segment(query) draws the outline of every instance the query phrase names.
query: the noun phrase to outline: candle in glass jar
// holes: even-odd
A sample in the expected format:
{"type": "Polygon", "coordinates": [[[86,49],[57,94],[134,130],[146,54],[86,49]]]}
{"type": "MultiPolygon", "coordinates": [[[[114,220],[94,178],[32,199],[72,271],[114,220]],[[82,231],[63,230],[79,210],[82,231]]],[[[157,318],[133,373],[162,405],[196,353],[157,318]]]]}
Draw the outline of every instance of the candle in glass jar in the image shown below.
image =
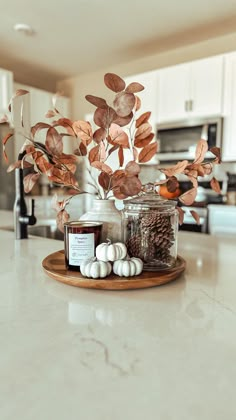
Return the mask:
{"type": "Polygon", "coordinates": [[[95,256],[95,251],[96,247],[100,242],[102,226],[102,223],[98,222],[80,221],[72,221],[64,224],[64,235],[65,257],[65,262],[66,266],[69,270],[80,271],[80,265],[83,260],[90,258],[95,256]]]}

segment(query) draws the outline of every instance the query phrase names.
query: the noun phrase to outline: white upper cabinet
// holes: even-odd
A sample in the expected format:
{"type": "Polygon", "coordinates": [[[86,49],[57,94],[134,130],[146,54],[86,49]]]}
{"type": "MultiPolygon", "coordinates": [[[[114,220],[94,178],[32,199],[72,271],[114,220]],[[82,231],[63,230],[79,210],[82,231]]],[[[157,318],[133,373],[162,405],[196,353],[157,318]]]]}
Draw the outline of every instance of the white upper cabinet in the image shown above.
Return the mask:
{"type": "Polygon", "coordinates": [[[182,64],[176,66],[163,69],[159,71],[159,84],[158,97],[159,101],[158,108],[158,122],[171,121],[177,121],[175,120],[186,118],[187,112],[187,103],[189,99],[190,95],[190,89],[189,64],[182,64]]]}
{"type": "Polygon", "coordinates": [[[236,53],[226,54],[225,61],[225,66],[224,89],[224,106],[223,113],[224,117],[223,130],[222,161],[236,161],[236,53]]]}
{"type": "Polygon", "coordinates": [[[60,113],[60,115],[66,118],[71,118],[71,101],[69,97],[62,96],[58,96],[56,100],[56,108],[60,113]]]}
{"type": "MultiPolygon", "coordinates": [[[[21,89],[29,91],[29,95],[25,95],[19,98],[23,101],[24,109],[23,113],[24,125],[24,130],[21,128],[19,131],[19,121],[16,120],[21,116],[21,112],[19,110],[15,118],[15,123],[17,130],[16,142],[17,150],[19,150],[19,146],[23,144],[23,139],[19,132],[30,133],[30,127],[34,125],[39,122],[51,123],[52,119],[50,118],[46,118],[45,116],[48,111],[53,109],[53,98],[54,94],[50,92],[39,89],[26,85],[15,83],[14,86],[14,90],[21,89]]],[[[70,117],[71,110],[70,109],[70,99],[62,96],[57,98],[56,103],[56,107],[60,113],[59,115],[52,118],[54,119],[62,117],[70,117]]],[[[36,136],[37,136],[37,140],[43,143],[45,142],[46,130],[38,130],[36,136]]],[[[64,137],[65,152],[71,153],[71,147],[68,139],[64,137]]]]}
{"type": "MultiPolygon", "coordinates": [[[[30,111],[29,109],[30,116],[30,120],[31,126],[39,122],[46,122],[46,123],[51,121],[50,119],[45,117],[47,111],[53,109],[54,105],[53,104],[53,99],[54,93],[35,88],[27,85],[15,84],[14,86],[15,90],[18,89],[24,89],[29,91],[30,95],[30,111]]],[[[56,107],[60,113],[58,116],[58,118],[61,116],[66,117],[70,117],[70,99],[66,97],[58,96],[56,100],[56,107]]]]}
{"type": "Polygon", "coordinates": [[[2,69],[0,69],[0,117],[4,114],[8,114],[9,113],[8,108],[8,106],[13,95],[13,73],[9,71],[2,69]]]}
{"type": "Polygon", "coordinates": [[[158,98],[157,94],[158,86],[158,71],[152,71],[143,73],[131,76],[124,78],[127,85],[133,82],[137,82],[143,85],[145,89],[142,91],[137,93],[137,95],[141,100],[141,107],[139,111],[138,110],[138,115],[141,115],[142,113],[150,111],[151,112],[150,123],[153,127],[154,131],[157,123],[157,114],[158,98]]]}
{"type": "Polygon", "coordinates": [[[224,60],[224,56],[217,56],[193,62],[190,66],[190,101],[192,101],[192,109],[190,103],[190,112],[195,116],[208,116],[221,115],[223,108],[223,82],[224,60]]]}
{"type": "Polygon", "coordinates": [[[222,114],[222,99],[223,77],[223,67],[224,61],[223,56],[217,56],[199,60],[192,62],[178,65],[163,69],[159,71],[158,110],[158,123],[173,121],[177,121],[183,119],[195,117],[208,117],[222,114]]]}

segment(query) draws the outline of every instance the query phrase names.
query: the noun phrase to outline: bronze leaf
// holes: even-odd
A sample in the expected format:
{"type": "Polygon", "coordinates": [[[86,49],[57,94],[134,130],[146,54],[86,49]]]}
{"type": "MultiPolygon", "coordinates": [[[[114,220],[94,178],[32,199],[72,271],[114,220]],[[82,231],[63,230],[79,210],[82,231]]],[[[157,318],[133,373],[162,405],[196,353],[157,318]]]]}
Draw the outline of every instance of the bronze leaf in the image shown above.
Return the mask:
{"type": "Polygon", "coordinates": [[[63,144],[62,137],[57,131],[54,127],[50,127],[47,132],[46,137],[45,145],[47,150],[53,155],[59,155],[62,153],[63,149],[63,144]]]}
{"type": "Polygon", "coordinates": [[[121,92],[117,94],[113,102],[113,105],[116,112],[119,116],[124,117],[128,116],[132,111],[134,107],[135,103],[135,95],[131,93],[121,92]]]}
{"type": "Polygon", "coordinates": [[[169,177],[174,176],[172,175],[183,173],[185,169],[188,164],[188,161],[186,160],[184,160],[177,163],[177,164],[169,168],[165,169],[163,168],[159,170],[169,177]]]}
{"type": "Polygon", "coordinates": [[[147,122],[146,123],[142,123],[137,129],[135,135],[135,139],[140,140],[141,140],[148,137],[152,130],[152,129],[151,125],[147,122]]]}
{"type": "Polygon", "coordinates": [[[100,148],[98,144],[97,146],[93,147],[89,152],[89,156],[88,154],[90,165],[92,162],[99,161],[100,161],[100,148]]]}
{"type": "Polygon", "coordinates": [[[127,148],[129,147],[129,141],[127,133],[118,125],[113,123],[110,128],[109,133],[111,137],[112,142],[114,142],[111,144],[117,144],[127,148]]]}
{"type": "Polygon", "coordinates": [[[132,176],[134,177],[129,177],[125,179],[125,181],[122,186],[121,184],[120,191],[120,192],[124,194],[128,197],[129,196],[137,195],[141,190],[142,188],[142,184],[138,177],[136,176],[132,176]]]}
{"type": "Polygon", "coordinates": [[[191,205],[195,200],[197,193],[197,188],[193,188],[187,191],[179,197],[179,200],[185,205],[191,205]]]}
{"type": "Polygon", "coordinates": [[[152,141],[154,137],[154,133],[150,133],[146,138],[141,139],[137,139],[135,138],[134,142],[134,146],[138,147],[139,148],[145,147],[147,145],[152,141]]]}
{"type": "Polygon", "coordinates": [[[137,82],[133,82],[131,83],[126,87],[125,91],[129,93],[136,93],[141,91],[144,90],[144,86],[141,84],[137,82]]]}
{"type": "Polygon", "coordinates": [[[111,181],[111,177],[108,173],[104,172],[101,172],[98,177],[98,181],[101,187],[106,191],[108,191],[110,187],[111,181]]]}
{"type": "Polygon", "coordinates": [[[24,177],[23,183],[24,185],[24,189],[25,193],[29,193],[32,189],[36,183],[40,175],[39,173],[30,173],[24,177]]]}
{"type": "Polygon", "coordinates": [[[211,149],[210,147],[210,152],[215,155],[218,159],[218,163],[221,163],[221,149],[218,147],[212,147],[211,149]]]}
{"type": "Polygon", "coordinates": [[[113,122],[121,127],[128,125],[131,121],[133,117],[133,113],[132,111],[129,115],[124,117],[118,116],[117,117],[113,122]]]}
{"type": "Polygon", "coordinates": [[[71,218],[70,217],[68,213],[65,209],[63,209],[57,213],[56,220],[57,225],[58,229],[62,232],[64,232],[64,223],[69,222],[67,221],[71,218]]]}
{"type": "Polygon", "coordinates": [[[141,169],[140,170],[140,166],[134,161],[130,161],[130,163],[129,161],[125,167],[125,171],[128,176],[135,176],[139,174],[141,169]]]}
{"type": "Polygon", "coordinates": [[[92,140],[92,129],[91,124],[87,121],[86,121],[79,120],[74,122],[72,127],[78,138],[80,138],[85,144],[89,144],[92,140]]]}
{"type": "Polygon", "coordinates": [[[91,166],[101,171],[108,173],[110,175],[112,175],[113,172],[111,168],[106,164],[102,162],[98,161],[93,161],[91,164],[91,166]]]}
{"type": "Polygon", "coordinates": [[[195,153],[195,158],[194,163],[199,163],[203,162],[205,155],[208,149],[208,144],[206,140],[201,139],[201,140],[198,141],[195,153]]]}
{"type": "Polygon", "coordinates": [[[114,109],[110,107],[109,107],[105,109],[97,108],[94,114],[94,121],[97,126],[106,129],[108,129],[113,121],[117,118],[117,115],[114,109]]]}
{"type": "Polygon", "coordinates": [[[106,73],[104,77],[104,82],[107,87],[111,90],[117,93],[123,91],[125,88],[125,81],[119,76],[113,73],[106,73]]]}
{"type": "Polygon", "coordinates": [[[13,133],[8,133],[2,140],[3,148],[3,152],[5,161],[8,163],[8,161],[9,161],[7,156],[5,147],[8,141],[13,135],[13,133]]]}
{"type": "Polygon", "coordinates": [[[217,178],[213,177],[210,182],[211,187],[216,193],[221,194],[221,189],[219,183],[216,179],[217,178]]]}
{"type": "Polygon", "coordinates": [[[108,106],[105,100],[102,98],[92,95],[86,95],[85,98],[87,101],[94,105],[98,108],[106,109],[108,106]]]}
{"type": "Polygon", "coordinates": [[[57,113],[53,110],[48,110],[46,114],[45,113],[45,118],[51,118],[55,116],[56,114],[57,113]]]}
{"type": "Polygon", "coordinates": [[[140,98],[136,95],[135,96],[135,105],[134,107],[135,111],[139,111],[139,110],[141,107],[142,103],[140,98]]]}
{"type": "Polygon", "coordinates": [[[47,129],[51,128],[51,125],[47,123],[40,122],[31,127],[31,133],[33,137],[33,139],[35,135],[38,130],[47,129]]]}
{"type": "Polygon", "coordinates": [[[199,215],[196,211],[192,210],[190,210],[190,212],[192,216],[195,220],[198,226],[199,224],[200,226],[200,219],[199,215]]]}
{"type": "Polygon", "coordinates": [[[100,128],[96,130],[93,134],[93,138],[95,142],[99,144],[100,142],[106,138],[106,130],[104,128],[100,128]]]}
{"type": "Polygon", "coordinates": [[[144,163],[147,162],[156,154],[157,150],[157,143],[155,142],[156,143],[152,143],[146,146],[140,151],[138,159],[140,163],[144,163]]]}
{"type": "Polygon", "coordinates": [[[185,211],[180,207],[177,206],[176,208],[178,212],[179,216],[179,224],[181,225],[183,224],[185,211]]]}
{"type": "Polygon", "coordinates": [[[148,122],[149,119],[151,115],[151,112],[146,112],[142,114],[136,121],[136,128],[137,128],[142,124],[148,122]]]}

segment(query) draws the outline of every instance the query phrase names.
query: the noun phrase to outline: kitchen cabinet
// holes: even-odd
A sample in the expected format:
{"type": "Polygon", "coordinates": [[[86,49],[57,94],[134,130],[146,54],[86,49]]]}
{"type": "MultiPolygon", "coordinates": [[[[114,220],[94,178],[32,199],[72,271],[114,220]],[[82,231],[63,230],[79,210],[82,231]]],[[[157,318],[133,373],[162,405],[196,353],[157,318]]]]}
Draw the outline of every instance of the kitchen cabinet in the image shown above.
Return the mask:
{"type": "MultiPolygon", "coordinates": [[[[33,87],[16,83],[14,85],[14,90],[20,89],[24,89],[29,91],[29,95],[25,95],[21,97],[21,100],[24,101],[24,131],[25,133],[30,131],[30,127],[39,122],[51,123],[52,119],[44,117],[49,109],[53,109],[53,99],[54,93],[46,91],[33,87]]],[[[58,117],[62,116],[66,117],[70,117],[71,113],[70,102],[70,98],[62,96],[58,96],[56,102],[56,107],[60,113],[58,117]]],[[[45,130],[37,131],[37,140],[43,143],[45,142],[45,130]]],[[[64,140],[64,151],[67,153],[71,153],[72,149],[69,141],[66,137],[64,140]]],[[[16,142],[17,146],[17,152],[19,149],[19,145],[23,143],[22,137],[18,133],[16,142]]],[[[16,117],[21,115],[21,112],[18,110],[16,117]]],[[[17,126],[19,127],[19,122],[17,122],[17,126]]]]}
{"type": "MultiPolygon", "coordinates": [[[[46,118],[45,116],[48,110],[53,109],[53,99],[54,93],[46,91],[29,86],[15,83],[14,88],[17,89],[24,89],[29,91],[30,95],[30,107],[29,111],[30,115],[30,122],[32,126],[38,122],[50,122],[50,119],[46,118]]],[[[70,99],[66,97],[62,96],[58,96],[56,100],[56,107],[62,116],[66,117],[70,117],[71,112],[70,107],[70,99]]]]}
{"type": "Polygon", "coordinates": [[[215,205],[211,204],[213,205],[208,205],[208,214],[209,222],[208,220],[209,230],[209,234],[219,236],[222,235],[227,236],[231,236],[235,238],[236,232],[236,206],[224,205],[215,205]]]}
{"type": "Polygon", "coordinates": [[[149,121],[152,126],[154,131],[156,131],[157,117],[158,107],[157,109],[158,103],[158,97],[157,93],[158,87],[158,71],[157,70],[134,75],[126,77],[124,79],[127,85],[133,82],[137,82],[143,85],[145,89],[142,91],[137,93],[137,95],[141,100],[141,107],[137,114],[140,115],[145,112],[149,111],[151,112],[151,116],[149,121]]]}
{"type": "Polygon", "coordinates": [[[225,66],[224,89],[224,105],[223,114],[224,118],[223,129],[222,159],[224,161],[236,161],[236,52],[225,55],[225,66]]]}
{"type": "Polygon", "coordinates": [[[0,116],[4,115],[9,113],[8,108],[11,98],[13,94],[13,74],[11,71],[3,70],[5,69],[0,69],[0,116]]]}
{"type": "Polygon", "coordinates": [[[158,123],[176,121],[183,119],[197,117],[208,117],[222,114],[222,99],[223,77],[223,71],[224,59],[222,55],[199,60],[162,69],[159,72],[158,107],[158,123]]]}

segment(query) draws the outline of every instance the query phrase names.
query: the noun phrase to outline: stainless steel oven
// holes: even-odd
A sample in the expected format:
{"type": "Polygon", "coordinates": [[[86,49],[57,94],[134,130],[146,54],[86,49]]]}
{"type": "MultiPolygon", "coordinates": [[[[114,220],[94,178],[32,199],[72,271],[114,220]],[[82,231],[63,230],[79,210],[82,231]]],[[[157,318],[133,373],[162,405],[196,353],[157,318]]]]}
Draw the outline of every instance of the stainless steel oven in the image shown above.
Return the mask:
{"type": "MultiPolygon", "coordinates": [[[[222,129],[223,119],[220,117],[216,118],[201,119],[189,119],[185,121],[181,121],[174,123],[162,124],[157,127],[157,133],[158,151],[157,156],[160,161],[176,161],[184,159],[190,159],[194,158],[195,151],[198,140],[203,139],[208,142],[208,148],[216,146],[221,147],[222,129]]],[[[209,152],[207,152],[206,157],[212,157],[213,155],[209,152]]]]}

